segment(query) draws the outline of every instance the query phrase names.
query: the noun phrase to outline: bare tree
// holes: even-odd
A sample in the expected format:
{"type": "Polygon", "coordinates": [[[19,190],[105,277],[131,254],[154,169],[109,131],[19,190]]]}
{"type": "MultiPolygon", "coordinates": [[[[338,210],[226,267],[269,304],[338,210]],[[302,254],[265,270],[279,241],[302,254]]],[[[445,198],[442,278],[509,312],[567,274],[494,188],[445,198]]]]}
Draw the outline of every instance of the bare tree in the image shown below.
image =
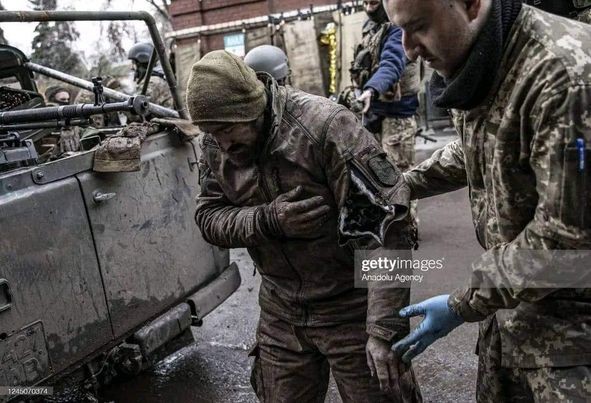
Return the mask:
{"type": "Polygon", "coordinates": [[[160,23],[163,33],[172,31],[172,19],[170,13],[170,7],[173,0],[143,0],[147,3],[156,11],[156,20],[160,23]]]}
{"type": "Polygon", "coordinates": [[[169,21],[171,21],[170,12],[171,0],[144,0],[148,3],[159,13],[161,17],[169,21]]]}
{"type": "Polygon", "coordinates": [[[126,36],[130,36],[129,27],[124,22],[116,21],[112,21],[108,24],[106,33],[109,41],[111,45],[109,53],[116,60],[121,60],[125,58],[126,54],[126,50],[123,45],[123,40],[126,36]]]}

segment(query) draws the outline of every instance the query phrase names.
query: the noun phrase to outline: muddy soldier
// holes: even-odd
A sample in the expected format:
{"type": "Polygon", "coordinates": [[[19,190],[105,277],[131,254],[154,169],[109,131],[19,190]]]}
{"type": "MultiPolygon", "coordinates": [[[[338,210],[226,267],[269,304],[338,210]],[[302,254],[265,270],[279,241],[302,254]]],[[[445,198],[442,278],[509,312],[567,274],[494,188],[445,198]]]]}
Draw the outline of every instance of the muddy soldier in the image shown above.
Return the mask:
{"type": "Polygon", "coordinates": [[[387,158],[374,138],[366,132],[351,112],[330,100],[278,85],[271,76],[264,74],[258,76],[238,58],[225,51],[214,51],[193,66],[187,90],[187,103],[192,119],[206,134],[201,138],[202,158],[200,163],[201,183],[196,219],[205,239],[213,244],[228,248],[247,247],[262,277],[259,299],[261,308],[251,381],[259,399],[265,402],[324,402],[331,368],[344,402],[402,401],[421,401],[411,368],[401,367],[390,349],[391,343],[407,334],[409,322],[395,316],[392,306],[403,306],[409,299],[409,289],[363,289],[354,287],[353,243],[365,233],[395,247],[409,249],[411,243],[407,220],[399,219],[407,213],[407,189],[400,172],[387,158]]]}
{"type": "MultiPolygon", "coordinates": [[[[401,316],[424,315],[424,320],[407,338],[395,344],[394,350],[407,361],[464,322],[480,322],[477,400],[483,402],[516,401],[591,401],[591,289],[558,285],[538,289],[532,279],[542,279],[552,276],[558,268],[546,260],[550,250],[569,250],[570,256],[591,248],[591,26],[547,13],[513,0],[387,0],[387,9],[392,20],[404,29],[403,44],[410,59],[421,57],[437,72],[430,84],[438,107],[451,108],[459,137],[404,176],[415,198],[428,197],[468,186],[476,235],[486,252],[472,264],[471,282],[448,295],[439,296],[402,310],[401,316]]],[[[588,274],[588,262],[564,279],[571,286],[586,287],[582,277],[588,274]]]]}
{"type": "MultiPolygon", "coordinates": [[[[150,58],[154,50],[153,44],[148,42],[143,43],[138,43],[131,47],[128,53],[128,59],[133,62],[134,79],[137,85],[137,93],[141,91],[144,82],[147,78],[147,70],[150,58]]],[[[150,102],[170,108],[173,108],[173,102],[169,88],[162,71],[160,71],[159,66],[155,66],[149,79],[148,88],[146,94],[150,99],[150,102]]]]}

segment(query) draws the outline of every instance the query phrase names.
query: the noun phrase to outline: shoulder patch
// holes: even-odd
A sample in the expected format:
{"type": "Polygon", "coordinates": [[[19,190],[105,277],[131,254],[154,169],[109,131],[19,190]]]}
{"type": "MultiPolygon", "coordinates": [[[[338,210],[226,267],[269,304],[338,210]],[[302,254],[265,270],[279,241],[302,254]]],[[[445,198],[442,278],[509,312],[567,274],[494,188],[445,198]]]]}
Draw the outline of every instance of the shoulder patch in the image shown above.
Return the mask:
{"type": "Polygon", "coordinates": [[[384,185],[391,186],[395,186],[399,182],[401,174],[399,170],[388,160],[385,154],[380,154],[370,158],[367,163],[369,168],[378,180],[384,185]]]}

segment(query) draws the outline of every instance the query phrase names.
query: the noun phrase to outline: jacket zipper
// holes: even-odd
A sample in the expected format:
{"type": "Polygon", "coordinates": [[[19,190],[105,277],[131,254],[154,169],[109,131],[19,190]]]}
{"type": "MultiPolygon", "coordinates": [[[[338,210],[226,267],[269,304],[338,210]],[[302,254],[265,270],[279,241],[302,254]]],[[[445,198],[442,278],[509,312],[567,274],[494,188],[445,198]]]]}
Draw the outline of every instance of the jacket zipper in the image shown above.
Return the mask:
{"type": "MultiPolygon", "coordinates": [[[[297,276],[299,280],[299,285],[298,290],[296,293],[296,302],[302,306],[303,310],[303,325],[305,326],[308,320],[308,311],[307,306],[302,304],[302,299],[303,283],[302,278],[298,272],[293,266],[280,244],[279,245],[279,249],[284,258],[285,261],[297,276]]],[[[270,204],[274,199],[268,185],[267,178],[264,172],[264,167],[259,163],[258,165],[259,169],[259,173],[261,180],[261,186],[264,195],[266,199],[270,204]]],[[[267,142],[261,154],[265,155],[269,147],[269,143],[267,142]]]]}

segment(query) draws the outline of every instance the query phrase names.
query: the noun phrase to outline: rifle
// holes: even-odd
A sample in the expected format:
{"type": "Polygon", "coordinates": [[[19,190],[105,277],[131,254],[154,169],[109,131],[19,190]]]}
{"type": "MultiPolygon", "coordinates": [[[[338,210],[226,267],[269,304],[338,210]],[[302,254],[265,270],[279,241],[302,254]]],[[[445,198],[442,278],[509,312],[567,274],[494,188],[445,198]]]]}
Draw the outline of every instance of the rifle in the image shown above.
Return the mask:
{"type": "Polygon", "coordinates": [[[428,141],[431,142],[437,142],[437,139],[434,138],[425,134],[423,134],[423,129],[421,128],[419,129],[418,129],[415,135],[417,137],[423,138],[424,139],[424,143],[425,145],[428,141]]]}

